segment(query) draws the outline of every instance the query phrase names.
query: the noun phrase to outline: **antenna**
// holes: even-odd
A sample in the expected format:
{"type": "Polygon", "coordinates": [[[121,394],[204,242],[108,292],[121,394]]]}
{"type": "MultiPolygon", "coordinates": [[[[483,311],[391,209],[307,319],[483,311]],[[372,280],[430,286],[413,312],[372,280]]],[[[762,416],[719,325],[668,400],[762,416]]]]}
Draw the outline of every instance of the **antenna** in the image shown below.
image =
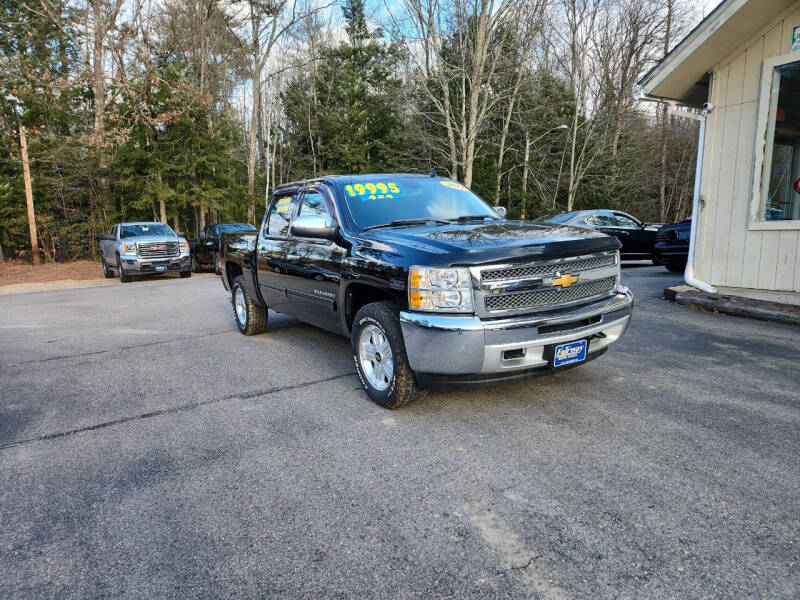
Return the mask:
{"type": "Polygon", "coordinates": [[[429,176],[434,178],[437,177],[436,171],[433,167],[429,173],[429,176]]]}

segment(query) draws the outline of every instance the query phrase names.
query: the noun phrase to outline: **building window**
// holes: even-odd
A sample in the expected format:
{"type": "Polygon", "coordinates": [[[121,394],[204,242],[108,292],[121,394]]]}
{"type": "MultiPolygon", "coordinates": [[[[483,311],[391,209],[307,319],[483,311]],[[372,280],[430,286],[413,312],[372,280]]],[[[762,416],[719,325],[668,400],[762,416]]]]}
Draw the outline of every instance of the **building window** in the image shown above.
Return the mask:
{"type": "Polygon", "coordinates": [[[763,180],[761,184],[761,202],[759,220],[772,221],[800,220],[800,195],[798,191],[800,176],[800,60],[776,65],[772,68],[769,92],[769,110],[767,114],[767,134],[764,158],[763,180]]]}

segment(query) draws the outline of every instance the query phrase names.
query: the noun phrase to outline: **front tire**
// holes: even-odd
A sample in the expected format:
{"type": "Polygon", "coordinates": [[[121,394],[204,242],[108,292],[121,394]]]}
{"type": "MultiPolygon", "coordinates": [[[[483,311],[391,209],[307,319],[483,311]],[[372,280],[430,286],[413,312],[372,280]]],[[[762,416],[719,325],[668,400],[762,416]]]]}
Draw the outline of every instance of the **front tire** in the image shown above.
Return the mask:
{"type": "Polygon", "coordinates": [[[187,278],[191,277],[192,273],[191,271],[181,271],[180,273],[180,277],[183,278],[187,278]]]}
{"type": "Polygon", "coordinates": [[[125,274],[120,256],[117,254],[117,265],[119,277],[121,283],[130,283],[132,280],[130,275],[125,274]]]}
{"type": "Polygon", "coordinates": [[[248,336],[256,335],[266,332],[268,328],[268,311],[266,307],[256,303],[247,293],[244,283],[243,276],[239,275],[233,282],[232,291],[232,299],[234,318],[240,332],[248,336]]]}
{"type": "Polygon", "coordinates": [[[406,405],[421,393],[416,383],[413,370],[409,366],[397,311],[391,303],[378,302],[365,305],[356,313],[351,335],[351,343],[354,361],[361,382],[371,400],[384,408],[396,409],[406,405]]]}
{"type": "Polygon", "coordinates": [[[197,260],[196,255],[193,254],[191,258],[191,268],[192,272],[197,273],[199,273],[201,270],[200,264],[197,260]]]}

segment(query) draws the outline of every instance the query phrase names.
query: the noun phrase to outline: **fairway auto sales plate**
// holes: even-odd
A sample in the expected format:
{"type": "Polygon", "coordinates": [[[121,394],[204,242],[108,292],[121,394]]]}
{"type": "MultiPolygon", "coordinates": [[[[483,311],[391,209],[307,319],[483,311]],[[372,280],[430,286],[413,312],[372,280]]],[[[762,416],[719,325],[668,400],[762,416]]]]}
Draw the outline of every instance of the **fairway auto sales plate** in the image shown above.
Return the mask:
{"type": "Polygon", "coordinates": [[[550,363],[552,367],[556,368],[585,361],[587,355],[588,341],[584,339],[557,345],[551,347],[550,363]]]}

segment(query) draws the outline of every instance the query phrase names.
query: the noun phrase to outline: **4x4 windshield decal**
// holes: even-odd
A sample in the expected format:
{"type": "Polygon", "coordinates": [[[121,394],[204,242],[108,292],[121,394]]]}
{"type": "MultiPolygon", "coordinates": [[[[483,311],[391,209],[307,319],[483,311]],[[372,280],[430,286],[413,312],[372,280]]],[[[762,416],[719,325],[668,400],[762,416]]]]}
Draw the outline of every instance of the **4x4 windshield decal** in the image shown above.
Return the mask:
{"type": "Polygon", "coordinates": [[[459,183],[447,180],[440,180],[440,184],[446,187],[457,190],[462,191],[469,191],[468,188],[459,183]]]}

